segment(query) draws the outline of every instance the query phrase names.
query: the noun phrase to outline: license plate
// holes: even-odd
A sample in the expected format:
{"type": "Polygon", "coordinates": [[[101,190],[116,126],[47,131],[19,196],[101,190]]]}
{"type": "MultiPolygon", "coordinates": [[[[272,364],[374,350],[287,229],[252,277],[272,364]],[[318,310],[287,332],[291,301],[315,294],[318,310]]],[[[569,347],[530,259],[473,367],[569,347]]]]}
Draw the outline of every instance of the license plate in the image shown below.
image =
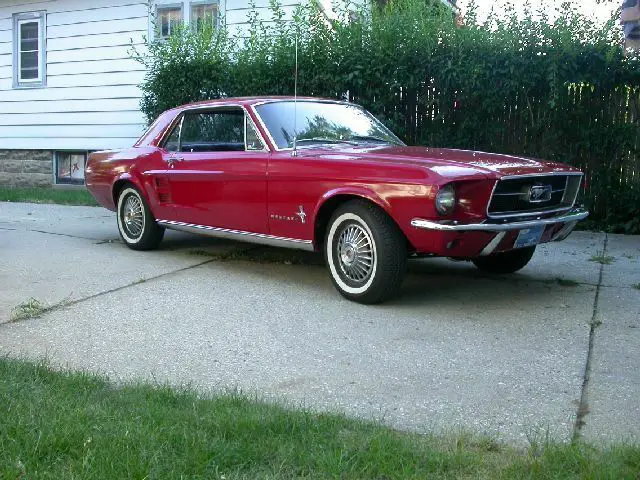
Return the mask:
{"type": "Polygon", "coordinates": [[[514,244],[514,248],[522,248],[532,246],[538,244],[541,238],[544,231],[544,224],[539,226],[521,230],[518,235],[514,244]]]}

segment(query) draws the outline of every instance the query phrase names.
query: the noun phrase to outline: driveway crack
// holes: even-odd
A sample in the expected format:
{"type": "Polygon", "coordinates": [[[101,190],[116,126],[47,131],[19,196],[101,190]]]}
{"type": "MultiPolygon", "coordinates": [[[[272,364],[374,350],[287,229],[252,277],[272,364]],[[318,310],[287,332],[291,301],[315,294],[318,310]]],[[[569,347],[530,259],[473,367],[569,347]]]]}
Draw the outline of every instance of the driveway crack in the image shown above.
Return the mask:
{"type": "MultiPolygon", "coordinates": [[[[599,273],[590,325],[588,348],[584,371],[580,398],[573,431],[572,441],[576,441],[580,439],[582,429],[586,423],[585,419],[589,412],[588,395],[588,389],[590,380],[593,349],[595,340],[596,329],[603,323],[597,320],[599,297],[602,285],[603,272],[605,264],[601,263],[599,273]]],[[[606,256],[608,241],[608,234],[605,233],[605,237],[603,245],[602,256],[606,256]]]]}
{"type": "Polygon", "coordinates": [[[59,309],[69,307],[96,298],[112,293],[114,293],[137,285],[162,278],[171,275],[199,267],[206,264],[218,261],[220,259],[212,258],[199,263],[168,272],[163,273],[155,276],[138,280],[124,285],[100,292],[84,297],[72,300],[66,299],[60,302],[44,307],[36,314],[23,317],[18,320],[0,323],[0,327],[6,324],[15,323],[26,320],[40,317],[45,314],[59,309]]]}

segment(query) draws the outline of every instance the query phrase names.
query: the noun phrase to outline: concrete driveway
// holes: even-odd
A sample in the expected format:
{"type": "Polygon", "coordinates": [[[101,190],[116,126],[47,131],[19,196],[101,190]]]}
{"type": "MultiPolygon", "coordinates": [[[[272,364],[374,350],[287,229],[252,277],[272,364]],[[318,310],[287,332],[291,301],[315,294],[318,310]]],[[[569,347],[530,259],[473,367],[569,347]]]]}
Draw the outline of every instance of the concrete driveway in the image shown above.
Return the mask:
{"type": "Polygon", "coordinates": [[[347,302],[335,291],[318,256],[167,232],[161,250],[135,253],[119,242],[114,214],[101,208],[0,203],[0,353],[31,358],[48,357],[54,364],[104,373],[116,380],[143,379],[191,385],[208,392],[234,388],[293,404],[380,420],[395,427],[425,432],[469,430],[518,445],[546,436],[565,441],[577,434],[591,441],[640,440],[640,291],[632,285],[640,284],[640,237],[576,232],[566,242],[541,246],[531,264],[516,275],[488,277],[469,264],[440,259],[413,261],[400,298],[381,306],[370,307],[347,302]],[[13,308],[31,297],[53,308],[42,316],[8,323],[13,308]],[[612,257],[607,265],[590,260],[595,256],[612,257]]]}

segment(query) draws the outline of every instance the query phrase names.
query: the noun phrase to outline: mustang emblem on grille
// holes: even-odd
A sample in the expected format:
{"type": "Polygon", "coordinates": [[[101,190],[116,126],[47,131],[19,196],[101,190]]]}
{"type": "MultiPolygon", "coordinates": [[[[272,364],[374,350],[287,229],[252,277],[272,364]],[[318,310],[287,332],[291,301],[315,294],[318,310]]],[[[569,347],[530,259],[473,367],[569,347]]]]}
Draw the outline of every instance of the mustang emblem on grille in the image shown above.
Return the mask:
{"type": "Polygon", "coordinates": [[[550,201],[552,197],[552,185],[533,185],[529,190],[527,197],[527,200],[531,203],[538,203],[550,201]]]}

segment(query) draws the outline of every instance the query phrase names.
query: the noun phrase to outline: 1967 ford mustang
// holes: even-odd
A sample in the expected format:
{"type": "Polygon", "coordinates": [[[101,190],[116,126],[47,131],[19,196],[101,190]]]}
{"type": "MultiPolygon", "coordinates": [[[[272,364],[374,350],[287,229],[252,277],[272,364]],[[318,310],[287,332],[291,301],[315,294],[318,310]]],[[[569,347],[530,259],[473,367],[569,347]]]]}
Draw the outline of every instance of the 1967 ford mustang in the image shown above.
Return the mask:
{"type": "Polygon", "coordinates": [[[86,185],[99,203],[117,213],[117,224],[122,239],[131,249],[146,250],[159,246],[166,228],[247,241],[323,252],[334,284],[343,296],[362,303],[379,303],[398,293],[409,256],[443,256],[472,261],[479,269],[495,273],[512,273],[526,266],[539,243],[563,240],[588,213],[574,206],[583,174],[567,165],[505,155],[407,146],[365,109],[351,103],[309,98],[264,97],[216,100],[182,106],[163,113],[131,149],[91,153],[86,168],[86,185]]]}

